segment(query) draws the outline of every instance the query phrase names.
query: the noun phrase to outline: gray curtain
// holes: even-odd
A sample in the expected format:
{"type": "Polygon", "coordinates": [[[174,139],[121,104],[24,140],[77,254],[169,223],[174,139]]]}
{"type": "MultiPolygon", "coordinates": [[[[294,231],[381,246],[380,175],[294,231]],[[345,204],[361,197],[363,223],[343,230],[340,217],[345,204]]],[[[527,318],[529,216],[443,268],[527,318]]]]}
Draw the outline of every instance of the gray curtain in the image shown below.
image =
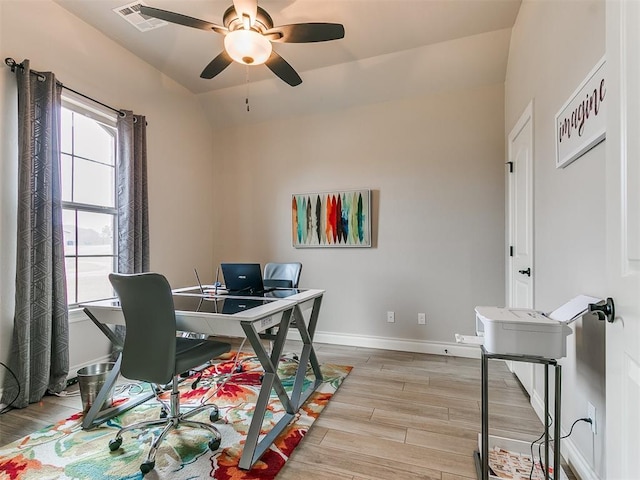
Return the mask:
{"type": "Polygon", "coordinates": [[[18,88],[18,211],[16,289],[14,327],[9,365],[16,375],[19,387],[11,375],[6,375],[3,387],[2,403],[10,403],[20,391],[12,406],[21,408],[40,400],[47,391],[60,392],[65,388],[69,365],[68,349],[69,339],[61,200],[60,143],[61,87],[51,72],[32,74],[29,68],[29,61],[25,60],[16,73],[18,88]]]}
{"type": "Polygon", "coordinates": [[[149,271],[149,247],[147,165],[146,132],[146,121],[144,116],[135,115],[130,111],[123,111],[124,116],[119,116],[117,121],[118,141],[117,178],[118,224],[118,272],[123,273],[137,273],[149,271]]]}
{"type": "MultiPolygon", "coordinates": [[[[146,142],[146,121],[144,116],[134,114],[130,111],[123,110],[117,121],[118,142],[117,153],[117,193],[118,215],[118,273],[139,273],[149,271],[149,238],[148,215],[147,161],[146,142]]],[[[124,326],[116,326],[114,333],[121,343],[112,345],[111,359],[116,360],[122,349],[126,330],[124,326]]]]}

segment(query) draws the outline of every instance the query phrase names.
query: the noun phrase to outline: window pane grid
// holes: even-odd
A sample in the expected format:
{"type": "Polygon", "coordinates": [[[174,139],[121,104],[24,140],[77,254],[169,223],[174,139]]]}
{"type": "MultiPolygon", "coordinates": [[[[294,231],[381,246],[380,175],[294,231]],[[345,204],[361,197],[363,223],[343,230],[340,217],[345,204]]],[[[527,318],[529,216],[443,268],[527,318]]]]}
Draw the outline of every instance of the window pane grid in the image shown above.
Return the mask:
{"type": "Polygon", "coordinates": [[[113,169],[115,172],[115,165],[113,164],[83,156],[81,155],[74,154],[73,152],[69,152],[61,151],[62,154],[68,155],[76,159],[78,159],[93,163],[113,169]]]}
{"type": "Polygon", "coordinates": [[[84,302],[108,298],[114,295],[107,274],[117,269],[117,250],[115,190],[115,129],[63,106],[63,130],[62,149],[64,165],[63,192],[65,198],[62,202],[65,246],[65,260],[67,268],[67,289],[69,306],[75,306],[84,302]]]}
{"type": "Polygon", "coordinates": [[[65,255],[65,258],[113,258],[117,258],[117,255],[110,255],[106,254],[102,255],[96,254],[97,255],[87,254],[81,254],[77,255],[65,255]]]}
{"type": "Polygon", "coordinates": [[[63,200],[62,205],[63,209],[82,211],[97,213],[117,215],[117,209],[112,207],[106,207],[98,205],[94,205],[86,204],[71,202],[64,202],[63,200]]]}

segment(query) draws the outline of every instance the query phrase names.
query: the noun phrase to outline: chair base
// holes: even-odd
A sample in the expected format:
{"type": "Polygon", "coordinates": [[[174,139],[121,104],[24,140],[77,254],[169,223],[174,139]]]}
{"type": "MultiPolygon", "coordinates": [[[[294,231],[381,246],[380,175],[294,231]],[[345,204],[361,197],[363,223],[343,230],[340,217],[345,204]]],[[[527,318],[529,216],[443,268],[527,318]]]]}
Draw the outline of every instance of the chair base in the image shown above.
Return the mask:
{"type": "Polygon", "coordinates": [[[218,407],[214,404],[205,404],[180,414],[179,394],[178,387],[178,377],[174,377],[171,398],[171,412],[164,418],[153,420],[140,422],[121,428],[116,435],[109,443],[109,448],[112,452],[118,450],[122,444],[123,438],[123,434],[132,430],[143,429],[147,429],[163,425],[165,426],[160,434],[153,442],[151,446],[146,460],[141,464],[140,469],[143,475],[152,470],[155,466],[155,458],[159,447],[169,433],[174,429],[184,426],[208,430],[212,434],[213,438],[207,443],[211,451],[215,451],[221,446],[221,435],[217,428],[211,424],[187,419],[190,417],[208,409],[214,409],[210,414],[210,419],[212,422],[217,420],[219,415],[218,407]]]}

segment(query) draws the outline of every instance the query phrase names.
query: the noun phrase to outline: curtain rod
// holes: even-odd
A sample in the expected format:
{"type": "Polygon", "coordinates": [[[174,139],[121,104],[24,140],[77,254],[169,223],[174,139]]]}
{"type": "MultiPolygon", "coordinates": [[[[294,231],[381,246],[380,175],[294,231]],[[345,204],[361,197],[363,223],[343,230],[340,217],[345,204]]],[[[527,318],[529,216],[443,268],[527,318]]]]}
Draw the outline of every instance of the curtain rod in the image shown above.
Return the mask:
{"type": "MultiPolygon", "coordinates": [[[[122,110],[114,108],[87,95],[81,93],[69,87],[58,81],[57,82],[63,88],[76,94],[91,101],[104,107],[116,113],[122,117],[126,117],[126,113],[122,110]]],[[[17,63],[13,58],[7,57],[9,58],[5,58],[5,64],[10,67],[12,72],[16,72],[16,68],[24,69],[23,63],[17,63]]],[[[30,70],[30,73],[41,78],[44,76],[41,73],[34,70],[30,70]]],[[[134,116],[134,121],[138,120],[134,116]]]]}

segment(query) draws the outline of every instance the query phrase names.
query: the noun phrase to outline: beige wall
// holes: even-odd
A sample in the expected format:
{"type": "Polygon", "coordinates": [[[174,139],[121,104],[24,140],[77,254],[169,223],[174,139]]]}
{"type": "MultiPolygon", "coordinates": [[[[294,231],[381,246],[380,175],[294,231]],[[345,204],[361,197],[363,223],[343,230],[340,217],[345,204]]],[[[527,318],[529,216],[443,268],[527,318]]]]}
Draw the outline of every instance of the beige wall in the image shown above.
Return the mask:
{"type": "MultiPolygon", "coordinates": [[[[503,296],[503,87],[480,70],[472,75],[489,86],[470,88],[471,77],[463,74],[447,94],[440,85],[433,94],[404,94],[403,98],[368,106],[349,106],[341,110],[216,131],[214,151],[210,128],[198,104],[202,101],[51,1],[4,1],[0,2],[0,49],[3,57],[30,58],[34,69],[51,70],[67,85],[113,106],[132,109],[148,116],[149,165],[152,269],[163,271],[176,286],[193,282],[191,267],[198,267],[205,281],[213,279],[215,265],[224,260],[266,261],[295,259],[304,262],[302,285],[327,288],[320,329],[350,343],[379,339],[377,346],[423,350],[426,343],[439,352],[452,345],[455,332],[474,333],[473,306],[500,303],[503,296]],[[296,250],[291,247],[289,202],[291,192],[363,187],[373,189],[374,248],[296,250]],[[427,326],[417,326],[417,312],[427,313],[427,326]],[[396,324],[386,324],[387,310],[396,311],[396,324]]],[[[2,301],[0,359],[7,360],[12,327],[15,261],[15,100],[14,77],[7,68],[0,69],[0,108],[3,124],[0,187],[2,205],[0,297],[2,301]]],[[[87,322],[71,327],[72,368],[79,366],[95,349],[87,322]]],[[[448,47],[455,58],[467,51],[468,41],[448,47]]]]}
{"type": "MultiPolygon", "coordinates": [[[[210,127],[194,96],[184,89],[51,1],[24,1],[2,0],[0,4],[0,58],[12,57],[19,61],[29,57],[33,69],[54,71],[59,80],[72,88],[118,108],[128,108],[148,117],[149,198],[150,204],[151,268],[166,274],[174,285],[183,285],[193,282],[193,267],[211,268],[213,228],[209,220],[212,197],[211,180],[212,176],[210,127]]],[[[0,69],[0,120],[2,127],[0,146],[0,204],[2,215],[0,223],[0,361],[7,362],[12,329],[15,273],[16,159],[17,153],[15,123],[16,107],[15,80],[10,70],[3,65],[0,69]]],[[[106,352],[101,334],[88,322],[71,325],[71,367],[95,358],[97,344],[106,352]]]]}
{"type": "Polygon", "coordinates": [[[389,348],[423,349],[426,342],[441,352],[452,345],[437,346],[437,342],[454,343],[454,333],[474,334],[475,324],[474,307],[479,304],[502,304],[504,296],[504,214],[503,85],[482,86],[382,103],[216,131],[215,182],[216,215],[214,261],[299,261],[303,263],[301,286],[326,289],[318,330],[322,338],[389,348]],[[294,193],[370,187],[373,191],[373,249],[336,248],[294,249],[291,244],[290,195],[294,193]],[[386,311],[396,311],[396,324],[386,323],[386,311]],[[417,325],[417,312],[426,312],[427,325],[417,325]]]}
{"type": "MultiPolygon", "coordinates": [[[[603,183],[605,171],[605,147],[601,144],[561,171],[555,168],[554,145],[554,117],[557,112],[605,52],[605,15],[604,0],[576,2],[567,1],[557,2],[524,1],[513,30],[505,88],[505,135],[507,135],[530,100],[534,100],[534,158],[535,278],[535,307],[544,311],[551,310],[579,293],[605,297],[605,208],[603,183]]],[[[597,412],[598,434],[593,437],[588,424],[577,424],[572,436],[564,442],[563,450],[577,462],[582,478],[604,477],[605,385],[604,324],[587,315],[573,325],[574,334],[568,338],[568,357],[563,360],[562,425],[567,432],[573,420],[587,416],[587,402],[595,404],[597,412]]],[[[543,372],[537,370],[534,403],[543,398],[543,372]]]]}

